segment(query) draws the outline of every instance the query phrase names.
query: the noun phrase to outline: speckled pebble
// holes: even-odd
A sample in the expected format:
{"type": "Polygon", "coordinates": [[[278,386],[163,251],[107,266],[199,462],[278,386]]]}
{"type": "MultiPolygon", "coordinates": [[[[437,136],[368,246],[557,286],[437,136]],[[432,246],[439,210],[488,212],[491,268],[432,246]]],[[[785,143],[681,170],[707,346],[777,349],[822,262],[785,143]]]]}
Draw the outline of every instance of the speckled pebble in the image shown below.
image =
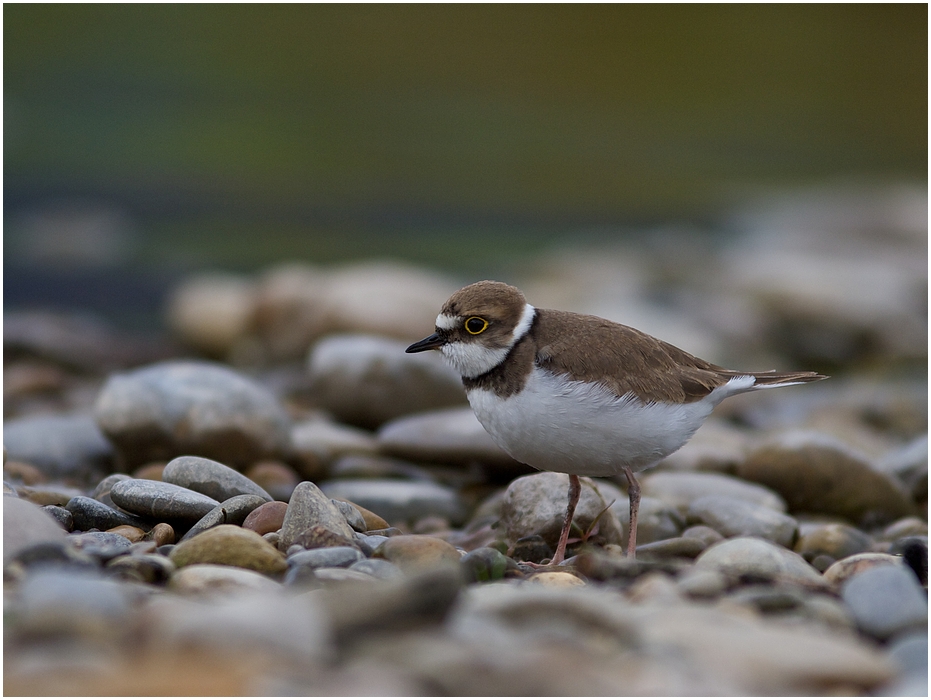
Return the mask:
{"type": "Polygon", "coordinates": [[[135,514],[162,521],[185,523],[191,525],[208,513],[220,503],[214,499],[184,487],[157,481],[129,479],[114,483],[109,494],[116,505],[135,514]]]}
{"type": "Polygon", "coordinates": [[[325,567],[342,567],[347,568],[364,558],[362,554],[358,549],[350,547],[331,547],[299,551],[287,557],[287,563],[289,567],[308,567],[314,569],[325,567]]]}
{"type": "Polygon", "coordinates": [[[234,525],[218,525],[176,546],[169,555],[173,563],[180,568],[196,564],[212,564],[234,566],[267,574],[276,574],[283,573],[287,567],[284,556],[260,536],[253,532],[234,525]]]}

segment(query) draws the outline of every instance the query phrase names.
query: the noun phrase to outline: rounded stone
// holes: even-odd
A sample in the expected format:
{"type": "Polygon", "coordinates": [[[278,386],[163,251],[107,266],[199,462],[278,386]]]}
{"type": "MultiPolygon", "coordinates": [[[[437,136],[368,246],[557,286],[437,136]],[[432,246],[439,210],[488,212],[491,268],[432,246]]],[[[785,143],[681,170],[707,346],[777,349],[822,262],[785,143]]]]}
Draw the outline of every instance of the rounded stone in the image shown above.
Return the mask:
{"type": "Polygon", "coordinates": [[[887,526],[883,531],[882,538],[887,541],[893,541],[903,537],[916,536],[928,536],[928,523],[919,517],[911,516],[896,521],[887,526]]]}
{"type": "Polygon", "coordinates": [[[838,516],[855,523],[883,524],[914,513],[914,508],[908,493],[890,477],[873,469],[866,459],[832,438],[818,434],[798,432],[788,434],[749,453],[745,461],[738,466],[737,476],[768,486],[780,494],[793,512],[819,513],[838,516]]]}
{"type": "Polygon", "coordinates": [[[266,491],[238,471],[218,462],[201,457],[191,456],[182,456],[174,459],[165,466],[162,476],[163,481],[187,488],[201,493],[221,502],[239,495],[251,495],[258,496],[267,501],[273,500],[266,491]]]}
{"type": "Polygon", "coordinates": [[[102,562],[106,562],[116,557],[130,553],[132,545],[131,541],[119,533],[103,532],[87,532],[79,534],[72,534],[68,536],[69,542],[78,549],[102,562]]]}
{"type": "Polygon", "coordinates": [[[885,640],[897,634],[914,629],[927,629],[927,618],[928,606],[926,593],[910,569],[900,565],[874,567],[854,575],[841,586],[841,598],[850,610],[857,625],[860,630],[880,640],[885,640]]]}
{"type": "MultiPolygon", "coordinates": [[[[501,522],[505,530],[507,542],[511,545],[528,536],[539,535],[551,546],[555,548],[564,522],[568,500],[569,475],[550,472],[540,472],[515,479],[507,488],[502,505],[501,522]]],[[[598,537],[592,539],[612,544],[622,544],[622,531],[616,515],[608,507],[609,503],[601,494],[592,480],[582,477],[581,482],[581,492],[573,521],[579,530],[570,531],[570,539],[576,533],[591,530],[597,517],[598,537]]]]}
{"type": "Polygon", "coordinates": [[[359,571],[367,574],[377,579],[389,580],[398,578],[404,575],[402,571],[397,565],[383,559],[363,559],[352,564],[349,569],[355,571],[359,571]]]}
{"type": "Polygon", "coordinates": [[[241,525],[249,514],[258,507],[267,502],[262,496],[246,494],[231,497],[214,508],[194,524],[178,543],[183,542],[205,531],[218,525],[225,524],[241,525]]]}
{"type": "Polygon", "coordinates": [[[287,563],[289,567],[306,567],[314,569],[325,567],[342,567],[347,568],[358,561],[362,560],[364,557],[358,549],[351,547],[329,547],[300,551],[287,557],[287,563]]]}
{"type": "Polygon", "coordinates": [[[550,571],[538,572],[532,575],[527,579],[527,583],[552,588],[564,588],[580,586],[584,586],[585,582],[577,576],[568,572],[550,571]]]}
{"type": "Polygon", "coordinates": [[[38,468],[48,477],[65,477],[79,479],[99,478],[112,470],[114,455],[113,447],[101,431],[92,416],[80,414],[70,415],[43,415],[5,420],[3,427],[3,442],[10,460],[28,463],[38,468]]]}
{"type": "Polygon", "coordinates": [[[146,540],[154,542],[157,548],[167,544],[175,544],[175,532],[171,525],[167,523],[157,523],[146,535],[146,540]]]}
{"type": "Polygon", "coordinates": [[[138,479],[127,479],[113,484],[109,495],[117,506],[133,513],[157,520],[193,524],[220,504],[214,499],[183,487],[163,482],[138,479]]]}
{"type": "Polygon", "coordinates": [[[161,584],[167,582],[176,569],[174,563],[165,555],[151,554],[134,554],[119,556],[107,562],[106,570],[123,579],[150,584],[161,584]]]}
{"type": "Polygon", "coordinates": [[[3,559],[5,564],[12,560],[19,552],[29,547],[45,543],[63,543],[66,538],[66,533],[55,519],[36,505],[12,496],[3,496],[3,559]]]}
{"type": "Polygon", "coordinates": [[[288,568],[284,556],[258,534],[234,525],[218,525],[174,547],[169,556],[173,563],[180,568],[196,564],[210,564],[234,566],[266,574],[281,574],[288,568]]]}
{"type": "Polygon", "coordinates": [[[467,514],[465,506],[455,490],[434,483],[380,479],[343,479],[327,481],[320,486],[323,492],[333,498],[357,503],[380,516],[389,523],[412,523],[426,516],[433,515],[443,517],[454,523],[461,523],[467,514]]]}
{"type": "Polygon", "coordinates": [[[245,471],[245,476],[265,490],[274,500],[286,502],[290,499],[294,489],[301,480],[297,472],[290,466],[281,462],[270,460],[264,460],[254,464],[245,471]]]}
{"type": "Polygon", "coordinates": [[[742,537],[723,541],[708,548],[696,559],[695,566],[701,568],[712,568],[726,575],[738,577],[745,575],[751,575],[769,579],[788,579],[817,584],[822,582],[821,575],[799,555],[767,540],[753,537],[742,537]]]}
{"type": "MultiPolygon", "coordinates": [[[[646,544],[676,537],[681,533],[684,525],[684,519],[677,509],[658,499],[642,495],[639,508],[637,540],[638,544],[646,544]]],[[[627,496],[617,491],[617,496],[607,493],[605,489],[612,489],[611,485],[599,482],[599,489],[604,497],[608,500],[614,500],[611,509],[625,529],[629,526],[629,500],[627,496]]]]}
{"type": "Polygon", "coordinates": [[[855,575],[872,568],[880,566],[898,565],[902,563],[900,558],[889,554],[872,552],[864,552],[846,557],[834,563],[824,571],[823,577],[825,581],[833,585],[839,585],[855,575]]]}
{"type": "Polygon", "coordinates": [[[41,506],[41,509],[53,517],[61,526],[66,532],[70,532],[74,527],[73,514],[68,510],[60,506],[52,505],[41,506]]]}
{"type": "Polygon", "coordinates": [[[407,343],[379,336],[363,335],[333,335],[321,339],[312,349],[309,360],[310,389],[317,404],[343,422],[372,429],[397,417],[467,402],[458,374],[446,365],[440,356],[432,353],[409,354],[404,352],[407,343]]]}
{"type": "Polygon", "coordinates": [[[173,291],[169,300],[167,314],[168,323],[172,330],[186,345],[213,357],[224,357],[228,355],[236,343],[247,330],[254,304],[255,284],[242,276],[225,273],[203,273],[186,280],[173,291]]]}
{"type": "Polygon", "coordinates": [[[783,513],[732,497],[712,495],[698,498],[690,504],[687,516],[690,522],[704,524],[712,528],[726,537],[743,536],[757,536],[790,548],[796,538],[798,524],[795,519],[783,513]]]}
{"type": "Polygon", "coordinates": [[[313,482],[305,481],[297,485],[288,505],[282,525],[278,548],[285,552],[294,543],[304,531],[317,526],[351,541],[353,537],[353,531],[339,510],[323,492],[313,482]]]}
{"type": "Polygon", "coordinates": [[[471,582],[483,582],[502,579],[508,567],[508,558],[498,550],[490,547],[481,547],[462,556],[460,562],[466,581],[471,582]]]}
{"type": "Polygon", "coordinates": [[[683,536],[653,542],[637,546],[636,553],[638,558],[653,560],[679,557],[693,559],[706,549],[708,545],[703,540],[683,536]]]}
{"type": "Polygon", "coordinates": [[[258,572],[233,566],[212,564],[193,564],[179,569],[172,574],[168,586],[176,592],[191,594],[215,594],[228,592],[253,591],[275,593],[281,590],[281,584],[258,572]]]}
{"type": "Polygon", "coordinates": [[[129,542],[134,543],[142,541],[145,535],[145,531],[139,528],[127,525],[121,525],[108,529],[107,532],[119,535],[126,538],[129,542]]]}
{"type": "Polygon", "coordinates": [[[786,503],[776,492],[758,484],[722,474],[674,472],[656,472],[645,475],[640,478],[643,495],[659,499],[685,513],[693,501],[705,496],[727,496],[780,512],[786,512],[786,503]]]}
{"type": "Polygon", "coordinates": [[[305,479],[317,479],[324,473],[324,469],[335,460],[346,455],[377,455],[378,445],[374,436],[368,431],[322,419],[313,419],[294,424],[291,433],[291,443],[296,467],[305,479]]]}
{"type": "Polygon", "coordinates": [[[838,523],[828,523],[811,528],[807,528],[794,547],[795,551],[804,557],[807,561],[812,562],[820,555],[825,555],[837,560],[869,550],[872,545],[872,540],[869,536],[857,529],[850,526],[838,523]]]}
{"type": "Polygon", "coordinates": [[[284,409],[270,392],[252,380],[224,366],[205,362],[178,361],[160,363],[110,377],[100,393],[95,406],[95,417],[102,431],[116,446],[126,464],[132,466],[185,454],[195,454],[236,466],[245,466],[263,458],[273,458],[289,449],[290,420],[284,409]]]}
{"type": "Polygon", "coordinates": [[[399,535],[386,539],[375,551],[374,557],[386,559],[406,572],[415,572],[447,565],[458,565],[460,561],[460,554],[456,548],[443,540],[425,535],[399,535]]]}
{"type": "Polygon", "coordinates": [[[724,539],[723,535],[711,528],[705,525],[696,525],[685,529],[682,533],[682,537],[697,539],[705,543],[706,547],[721,541],[724,539]]]}
{"type": "Polygon", "coordinates": [[[149,527],[142,518],[120,511],[92,498],[77,496],[69,500],[65,508],[73,515],[74,529],[84,531],[92,529],[108,530],[122,525],[138,527],[145,529],[149,527]]]}
{"type": "Polygon", "coordinates": [[[280,530],[283,524],[288,505],[287,503],[279,501],[272,501],[261,505],[251,512],[242,523],[242,527],[255,532],[260,535],[280,530]]]}

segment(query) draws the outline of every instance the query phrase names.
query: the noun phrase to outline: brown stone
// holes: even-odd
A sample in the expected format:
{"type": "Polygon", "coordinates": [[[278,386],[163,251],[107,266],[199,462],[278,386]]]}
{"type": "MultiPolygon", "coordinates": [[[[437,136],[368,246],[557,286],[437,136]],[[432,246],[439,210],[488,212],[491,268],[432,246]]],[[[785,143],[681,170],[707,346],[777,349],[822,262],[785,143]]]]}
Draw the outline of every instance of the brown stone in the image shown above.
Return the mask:
{"type": "Polygon", "coordinates": [[[443,540],[425,535],[399,535],[382,542],[377,548],[373,556],[383,558],[395,564],[406,572],[420,571],[452,564],[459,565],[460,555],[457,549],[443,540]]]}
{"type": "Polygon", "coordinates": [[[253,531],[261,535],[279,530],[282,526],[288,505],[287,503],[279,501],[271,501],[260,506],[251,512],[246,518],[242,525],[243,528],[253,531]]]}

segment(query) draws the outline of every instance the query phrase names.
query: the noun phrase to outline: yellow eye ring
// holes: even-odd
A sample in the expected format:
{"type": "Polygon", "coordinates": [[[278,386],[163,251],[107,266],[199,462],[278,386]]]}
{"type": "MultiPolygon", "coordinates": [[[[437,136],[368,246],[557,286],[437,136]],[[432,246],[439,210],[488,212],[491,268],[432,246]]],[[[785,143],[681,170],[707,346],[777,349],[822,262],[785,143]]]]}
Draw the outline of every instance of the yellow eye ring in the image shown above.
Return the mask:
{"type": "Polygon", "coordinates": [[[474,316],[467,319],[464,324],[466,331],[472,335],[476,335],[481,333],[486,330],[489,324],[485,319],[474,316]]]}

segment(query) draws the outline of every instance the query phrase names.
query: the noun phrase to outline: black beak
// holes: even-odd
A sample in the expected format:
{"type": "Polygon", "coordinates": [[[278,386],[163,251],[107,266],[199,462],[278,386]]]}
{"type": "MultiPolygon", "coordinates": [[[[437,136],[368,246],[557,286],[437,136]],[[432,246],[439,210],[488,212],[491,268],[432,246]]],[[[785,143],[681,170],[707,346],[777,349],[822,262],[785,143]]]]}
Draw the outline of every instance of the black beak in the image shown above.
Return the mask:
{"type": "Polygon", "coordinates": [[[409,346],[406,350],[407,353],[415,353],[438,348],[446,344],[446,340],[441,337],[437,332],[409,346]]]}

